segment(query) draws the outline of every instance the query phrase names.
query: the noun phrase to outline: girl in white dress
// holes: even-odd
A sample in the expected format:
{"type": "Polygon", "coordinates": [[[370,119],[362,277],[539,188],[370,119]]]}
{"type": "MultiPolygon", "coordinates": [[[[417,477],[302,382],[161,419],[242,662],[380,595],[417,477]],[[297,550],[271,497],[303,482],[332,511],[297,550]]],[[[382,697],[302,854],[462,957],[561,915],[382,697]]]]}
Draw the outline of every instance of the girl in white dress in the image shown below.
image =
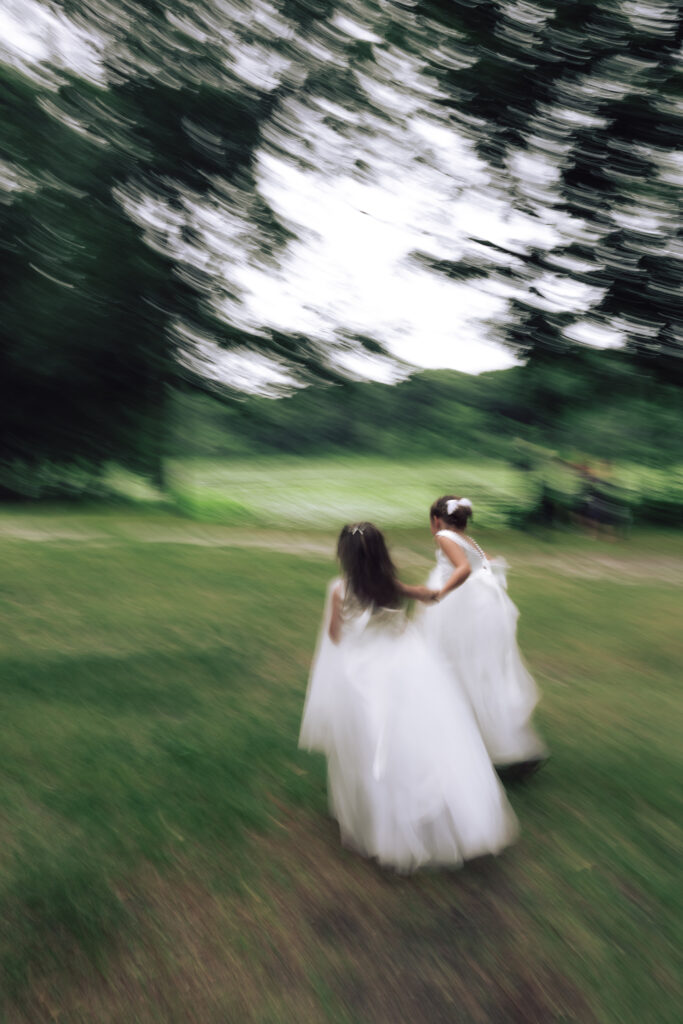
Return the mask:
{"type": "Polygon", "coordinates": [[[445,665],[428,647],[418,629],[404,615],[405,598],[430,601],[434,594],[425,587],[409,587],[398,581],[381,532],[369,522],[343,527],[337,545],[343,576],[330,584],[321,633],[311,673],[300,733],[300,747],[325,753],[328,763],[328,791],[331,814],[337,819],[344,845],[406,873],[424,865],[460,865],[465,859],[500,851],[517,836],[516,820],[489,759],[466,698],[453,686],[445,665]]]}
{"type": "Polygon", "coordinates": [[[437,544],[437,564],[429,578],[429,586],[437,589],[437,608],[423,616],[422,625],[429,642],[446,656],[457,686],[467,693],[490,758],[504,776],[514,777],[529,774],[547,758],[547,749],[530,723],[538,695],[534,681],[523,662],[516,640],[518,610],[507,594],[504,563],[491,562],[479,546],[465,531],[473,509],[469,499],[448,495],[435,501],[430,510],[430,525],[437,544]]]}

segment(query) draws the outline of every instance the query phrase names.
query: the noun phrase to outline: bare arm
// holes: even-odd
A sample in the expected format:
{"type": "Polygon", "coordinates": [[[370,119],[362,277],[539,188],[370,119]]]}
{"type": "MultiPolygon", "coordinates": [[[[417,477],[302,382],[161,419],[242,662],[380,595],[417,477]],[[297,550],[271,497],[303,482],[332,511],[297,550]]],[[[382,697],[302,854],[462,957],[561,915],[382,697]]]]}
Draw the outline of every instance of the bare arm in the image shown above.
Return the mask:
{"type": "Polygon", "coordinates": [[[425,586],[413,586],[397,581],[398,588],[402,595],[410,599],[418,600],[426,603],[435,600],[436,596],[438,592],[425,586]]]}
{"type": "Polygon", "coordinates": [[[470,575],[471,569],[467,556],[460,545],[456,541],[437,535],[436,540],[442,550],[454,567],[454,571],[446,583],[437,594],[437,601],[442,599],[463,584],[470,575]]]}
{"type": "Polygon", "coordinates": [[[341,638],[342,622],[342,608],[343,600],[339,589],[335,589],[332,594],[330,621],[328,627],[328,634],[333,643],[338,644],[341,638]]]}

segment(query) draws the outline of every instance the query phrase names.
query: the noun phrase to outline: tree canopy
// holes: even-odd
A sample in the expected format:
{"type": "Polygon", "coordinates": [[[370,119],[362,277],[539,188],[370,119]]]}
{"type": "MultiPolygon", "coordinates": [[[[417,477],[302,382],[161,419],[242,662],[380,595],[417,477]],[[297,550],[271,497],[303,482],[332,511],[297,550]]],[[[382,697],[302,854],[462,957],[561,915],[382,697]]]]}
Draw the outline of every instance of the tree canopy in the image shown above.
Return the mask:
{"type": "MultiPolygon", "coordinates": [[[[424,190],[443,188],[444,203],[469,194],[504,211],[511,228],[504,243],[487,237],[486,224],[463,227],[457,241],[426,224],[411,259],[426,272],[483,289],[503,302],[489,331],[529,364],[569,366],[583,342],[623,345],[647,372],[679,383],[683,343],[680,310],[682,271],[680,183],[682,17],[674,3],[645,7],[620,0],[553,2],[546,0],[419,0],[414,5],[370,0],[257,0],[248,7],[211,0],[66,0],[59,14],[85,55],[79,65],[46,30],[42,42],[49,52],[37,65],[0,58],[3,164],[0,179],[0,382],[5,458],[26,459],[119,458],[154,469],[163,453],[165,388],[173,381],[211,387],[211,362],[222,348],[234,356],[219,375],[229,388],[239,358],[260,353],[274,386],[351,376],[358,354],[385,359],[384,340],[309,301],[312,315],[298,327],[269,319],[268,303],[245,313],[245,266],[276,277],[312,231],[277,207],[267,174],[297,174],[312,191],[336,174],[383,188],[406,172],[421,174],[424,190]]],[[[566,388],[543,371],[530,398],[542,418],[551,415],[566,388]]]]}

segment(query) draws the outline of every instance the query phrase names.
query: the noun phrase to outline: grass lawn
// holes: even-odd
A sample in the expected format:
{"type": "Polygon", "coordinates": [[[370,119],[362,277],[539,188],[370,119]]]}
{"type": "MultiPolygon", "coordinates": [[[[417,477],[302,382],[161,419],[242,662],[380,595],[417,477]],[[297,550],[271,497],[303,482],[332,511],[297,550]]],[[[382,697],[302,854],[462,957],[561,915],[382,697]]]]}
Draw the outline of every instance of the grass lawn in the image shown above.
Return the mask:
{"type": "MultiPolygon", "coordinates": [[[[176,459],[167,463],[170,490],[178,506],[198,520],[234,525],[256,523],[268,527],[303,525],[315,529],[324,528],[326,523],[370,518],[385,526],[422,527],[433,499],[446,492],[469,496],[474,503],[477,526],[489,528],[521,525],[537,507],[542,486],[563,509],[576,508],[583,485],[576,472],[556,462],[533,470],[523,470],[501,460],[467,458],[454,440],[452,457],[400,458],[390,460],[379,456],[338,454],[317,457],[265,456],[243,459],[176,459]]],[[[644,505],[652,522],[679,523],[683,492],[683,466],[656,467],[622,463],[612,466],[608,474],[625,511],[641,522],[644,505]]]]}
{"type": "MultiPolygon", "coordinates": [[[[326,581],[334,570],[332,533],[285,532],[286,516],[278,516],[271,531],[191,523],[168,511],[0,512],[0,720],[3,729],[0,768],[0,967],[6,1024],[133,1022],[224,1024],[295,1022],[470,1024],[592,1023],[673,1024],[680,1019],[678,866],[681,858],[680,726],[676,719],[681,659],[683,537],[650,531],[611,545],[575,535],[481,534],[486,546],[509,556],[511,595],[521,608],[521,645],[544,694],[538,721],[554,755],[542,773],[509,793],[522,825],[521,841],[503,855],[466,865],[464,870],[395,877],[343,850],[326,811],[324,762],[296,750],[299,720],[326,581]]],[[[432,555],[428,531],[408,529],[399,514],[389,534],[408,581],[420,581],[432,555]]]]}
{"type": "Polygon", "coordinates": [[[478,520],[489,526],[503,525],[513,505],[520,514],[533,506],[535,498],[534,474],[525,473],[502,461],[484,460],[469,462],[444,459],[417,459],[392,462],[378,456],[336,456],[314,458],[266,456],[247,460],[187,459],[168,463],[173,494],[180,507],[199,519],[236,525],[255,521],[266,526],[299,525],[320,529],[326,523],[371,518],[384,525],[419,526],[426,521],[431,502],[449,487],[456,487],[456,493],[476,495],[478,520]]]}

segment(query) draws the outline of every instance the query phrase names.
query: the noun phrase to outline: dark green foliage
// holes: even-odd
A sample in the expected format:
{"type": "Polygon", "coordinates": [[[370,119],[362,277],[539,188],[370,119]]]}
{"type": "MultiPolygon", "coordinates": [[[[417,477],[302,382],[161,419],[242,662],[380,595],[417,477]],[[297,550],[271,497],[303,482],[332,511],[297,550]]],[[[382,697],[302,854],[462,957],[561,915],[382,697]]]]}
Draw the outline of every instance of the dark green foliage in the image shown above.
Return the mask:
{"type": "MultiPolygon", "coordinates": [[[[548,222],[553,211],[577,218],[548,252],[528,252],[513,275],[522,289],[499,335],[525,358],[553,359],[572,346],[560,331],[578,317],[552,315],[534,287],[546,272],[589,283],[604,290],[591,314],[598,325],[617,321],[636,360],[666,380],[681,382],[683,343],[680,298],[683,279],[680,256],[680,182],[662,170],[683,139],[683,118],[679,101],[682,83],[679,55],[683,36],[683,16],[674,4],[630,10],[609,0],[587,3],[582,0],[535,0],[528,4],[482,0],[420,0],[419,11],[445,29],[458,29],[458,52],[470,56],[453,69],[434,67],[448,96],[454,122],[472,139],[494,173],[492,184],[519,210],[548,222]],[[556,168],[558,183],[541,185],[510,174],[511,161],[520,152],[556,168]]],[[[468,268],[445,264],[434,269],[460,277],[468,268]]],[[[491,263],[489,273],[498,277],[501,268],[491,263]]]]}
{"type": "MultiPolygon", "coordinates": [[[[179,0],[174,4],[101,3],[95,13],[82,3],[67,4],[67,13],[87,27],[95,16],[96,27],[109,33],[106,88],[61,73],[55,89],[0,66],[2,152],[23,183],[0,207],[0,426],[3,494],[12,494],[13,464],[29,474],[43,462],[100,464],[112,458],[160,478],[167,426],[165,405],[168,383],[191,375],[177,363],[178,334],[170,328],[179,321],[229,347],[244,340],[219,320],[207,302],[201,273],[180,272],[162,229],[136,223],[135,201],[144,194],[179,210],[188,196],[209,196],[212,176],[237,184],[246,196],[253,196],[253,215],[272,253],[289,235],[261,197],[255,196],[250,163],[262,123],[268,116],[275,98],[240,86],[228,69],[218,41],[208,34],[203,43],[174,25],[184,16],[200,25],[210,10],[179,0]]],[[[320,351],[294,341],[287,356],[313,376],[320,363],[320,351]]],[[[282,341],[270,339],[275,350],[283,349],[282,341]]]]}
{"type": "MultiPolygon", "coordinates": [[[[557,240],[507,252],[485,237],[471,238],[472,251],[449,259],[418,252],[413,256],[426,268],[457,280],[501,279],[516,289],[505,317],[490,330],[531,364],[516,399],[496,397],[506,419],[494,426],[487,403],[461,399],[471,412],[461,415],[450,405],[441,425],[439,395],[417,399],[418,384],[401,386],[402,418],[429,409],[430,433],[454,432],[470,445],[486,430],[504,447],[511,428],[532,440],[538,430],[550,431],[554,446],[576,422],[576,399],[581,407],[577,447],[614,448],[614,431],[591,405],[602,373],[598,359],[589,358],[594,385],[586,386],[583,352],[566,332],[583,321],[621,330],[634,364],[665,383],[681,383],[680,217],[676,171],[668,164],[682,137],[679,53],[683,22],[673,6],[628,17],[622,4],[537,1],[522,5],[490,0],[420,0],[417,6],[284,1],[277,7],[292,28],[290,33],[208,2],[70,1],[63,8],[76,24],[106,34],[101,85],[47,67],[41,82],[0,66],[0,138],[4,158],[22,187],[2,193],[0,210],[0,433],[2,437],[0,494],[13,494],[11,480],[47,464],[99,466],[111,458],[162,479],[162,455],[169,448],[167,414],[169,386],[211,387],[183,356],[191,346],[177,325],[228,348],[245,347],[271,353],[305,383],[342,380],[321,339],[276,330],[247,335],[220,315],[221,298],[238,298],[236,281],[181,258],[178,250],[200,241],[184,216],[190,204],[234,202],[250,227],[252,250],[274,266],[295,228],[280,221],[256,186],[256,149],[278,152],[299,129],[286,122],[286,103],[294,98],[305,110],[317,96],[400,130],[403,113],[381,108],[359,84],[358,74],[386,82],[380,55],[407,53],[421,60],[442,92],[439,103],[489,166],[489,192],[541,224],[556,224],[557,240]],[[256,44],[288,64],[275,88],[242,79],[226,47],[227,35],[238,51],[256,44]],[[585,316],[547,301],[548,277],[599,289],[585,316]],[[174,243],[162,217],[153,223],[135,209],[142,196],[161,205],[183,225],[174,243]],[[378,38],[373,44],[330,27],[336,15],[356,15],[378,38]],[[518,155],[546,162],[556,177],[540,183],[513,170],[518,155]]],[[[368,446],[392,453],[396,424],[384,425],[383,408],[396,415],[393,399],[378,398],[372,415],[365,416],[357,385],[348,384],[318,417],[318,398],[289,400],[278,410],[249,401],[234,410],[234,418],[254,430],[249,449],[303,450],[313,445],[311,423],[325,423],[316,444],[368,446]]],[[[653,429],[626,429],[629,454],[653,441],[666,452],[671,392],[662,391],[662,414],[645,412],[654,390],[625,382],[627,395],[609,402],[617,423],[629,420],[633,399],[653,429]]],[[[347,324],[338,324],[336,338],[375,353],[382,348],[372,336],[346,336],[347,324]]],[[[309,140],[301,141],[299,162],[319,160],[309,140]]],[[[375,171],[360,153],[354,167],[361,179],[375,171]]],[[[331,112],[330,122],[343,140],[344,121],[331,112]]]]}
{"type": "Polygon", "coordinates": [[[321,453],[339,451],[375,453],[397,458],[424,452],[439,456],[456,452],[465,460],[476,454],[519,461],[521,441],[573,458],[591,457],[666,465],[679,462],[683,443],[679,388],[659,382],[628,357],[618,352],[600,353],[577,347],[556,358],[476,377],[447,371],[431,371],[417,374],[397,385],[351,382],[327,388],[313,387],[277,401],[255,397],[227,404],[208,397],[177,391],[173,400],[176,429],[173,450],[180,455],[211,455],[232,457],[252,453],[321,453]]]}
{"type": "Polygon", "coordinates": [[[127,155],[95,134],[106,124],[92,125],[92,135],[76,133],[60,121],[60,114],[73,115],[72,99],[82,108],[95,103],[95,88],[65,86],[59,97],[46,99],[0,68],[6,104],[2,118],[12,159],[29,177],[29,187],[0,209],[3,276],[0,332],[1,430],[4,460],[36,464],[44,460],[100,462],[118,456],[139,469],[155,469],[161,452],[166,382],[172,354],[165,332],[173,285],[170,262],[150,250],[111,192],[114,185],[127,171],[127,155]]]}

